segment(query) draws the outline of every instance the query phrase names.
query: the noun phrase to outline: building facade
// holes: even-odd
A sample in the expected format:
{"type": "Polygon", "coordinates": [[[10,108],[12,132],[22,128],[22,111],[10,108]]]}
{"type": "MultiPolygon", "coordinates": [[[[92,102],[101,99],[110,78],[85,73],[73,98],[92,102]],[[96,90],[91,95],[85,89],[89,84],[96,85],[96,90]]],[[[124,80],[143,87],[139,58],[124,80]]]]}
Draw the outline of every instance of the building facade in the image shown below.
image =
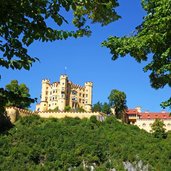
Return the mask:
{"type": "Polygon", "coordinates": [[[52,110],[56,108],[58,108],[59,111],[64,111],[64,110],[66,106],[70,106],[72,109],[81,108],[88,112],[90,112],[92,109],[92,95],[93,83],[91,82],[87,82],[82,86],[75,84],[73,84],[70,80],[69,82],[68,76],[64,74],[65,75],[61,75],[60,78],[59,82],[55,82],[51,84],[49,80],[46,79],[42,80],[42,84],[41,99],[40,103],[36,105],[36,111],[45,111],[52,110]]]}
{"type": "Polygon", "coordinates": [[[155,120],[158,119],[162,120],[165,125],[165,127],[166,131],[170,131],[171,129],[171,118],[170,113],[164,111],[158,112],[151,112],[145,111],[147,112],[141,112],[141,108],[139,107],[138,107],[134,109],[128,109],[127,112],[127,118],[130,124],[132,124],[136,125],[141,129],[143,129],[147,131],[148,132],[152,131],[151,130],[151,127],[155,120]]]}

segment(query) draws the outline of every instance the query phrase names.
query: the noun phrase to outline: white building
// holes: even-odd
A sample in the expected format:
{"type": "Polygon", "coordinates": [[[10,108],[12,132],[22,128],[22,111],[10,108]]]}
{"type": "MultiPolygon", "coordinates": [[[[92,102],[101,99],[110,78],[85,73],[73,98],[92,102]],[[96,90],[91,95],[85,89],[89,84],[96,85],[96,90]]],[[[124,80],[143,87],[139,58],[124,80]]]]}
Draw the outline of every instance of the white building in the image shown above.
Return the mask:
{"type": "Polygon", "coordinates": [[[170,113],[164,111],[160,112],[141,112],[141,109],[140,108],[137,108],[133,109],[129,109],[127,110],[127,114],[128,122],[131,124],[137,125],[140,129],[143,129],[147,131],[148,132],[152,131],[151,130],[151,126],[154,122],[157,118],[158,119],[162,120],[165,125],[165,127],[166,131],[167,131],[171,130],[171,118],[170,113]]]}

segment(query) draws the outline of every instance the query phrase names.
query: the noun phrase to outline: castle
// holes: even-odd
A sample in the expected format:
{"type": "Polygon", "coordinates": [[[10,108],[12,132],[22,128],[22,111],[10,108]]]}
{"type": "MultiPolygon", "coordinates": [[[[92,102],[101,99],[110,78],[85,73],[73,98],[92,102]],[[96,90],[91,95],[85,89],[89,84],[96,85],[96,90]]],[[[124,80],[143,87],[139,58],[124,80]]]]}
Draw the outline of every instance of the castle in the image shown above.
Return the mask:
{"type": "Polygon", "coordinates": [[[169,112],[162,111],[160,112],[147,112],[149,111],[142,112],[140,107],[138,107],[134,109],[128,109],[126,114],[128,122],[131,124],[136,125],[141,129],[143,129],[147,131],[148,132],[152,131],[151,130],[151,127],[155,120],[158,119],[162,120],[165,125],[166,132],[167,131],[171,131],[171,117],[169,112]]]}
{"type": "Polygon", "coordinates": [[[59,82],[55,82],[51,84],[49,80],[46,79],[42,80],[42,84],[41,99],[40,103],[36,105],[36,111],[46,111],[50,110],[57,109],[60,111],[64,111],[66,106],[68,106],[72,109],[82,108],[83,109],[87,112],[91,112],[92,108],[92,93],[93,83],[91,82],[86,82],[84,86],[79,86],[81,85],[74,84],[70,81],[69,80],[67,75],[65,74],[64,74],[60,76],[60,78],[59,82]]]}

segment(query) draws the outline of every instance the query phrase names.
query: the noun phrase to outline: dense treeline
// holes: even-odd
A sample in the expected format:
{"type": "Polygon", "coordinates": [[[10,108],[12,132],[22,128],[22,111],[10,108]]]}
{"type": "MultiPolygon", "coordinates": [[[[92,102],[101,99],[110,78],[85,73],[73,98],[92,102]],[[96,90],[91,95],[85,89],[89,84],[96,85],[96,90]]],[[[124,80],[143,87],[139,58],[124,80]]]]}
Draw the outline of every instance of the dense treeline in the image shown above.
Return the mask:
{"type": "Polygon", "coordinates": [[[149,170],[171,170],[171,135],[169,132],[167,139],[160,139],[155,138],[150,134],[134,126],[120,123],[113,117],[109,117],[103,122],[99,122],[93,116],[90,120],[86,119],[80,120],[79,118],[71,119],[73,118],[57,119],[43,119],[36,116],[32,116],[19,119],[14,127],[6,133],[0,135],[0,170],[63,170],[68,170],[68,168],[72,168],[72,170],[83,170],[84,164],[89,165],[94,165],[97,171],[98,170],[104,171],[113,168],[120,171],[124,170],[123,165],[123,161],[130,161],[131,163],[135,163],[141,160],[143,161],[144,165],[149,165],[149,170]]]}

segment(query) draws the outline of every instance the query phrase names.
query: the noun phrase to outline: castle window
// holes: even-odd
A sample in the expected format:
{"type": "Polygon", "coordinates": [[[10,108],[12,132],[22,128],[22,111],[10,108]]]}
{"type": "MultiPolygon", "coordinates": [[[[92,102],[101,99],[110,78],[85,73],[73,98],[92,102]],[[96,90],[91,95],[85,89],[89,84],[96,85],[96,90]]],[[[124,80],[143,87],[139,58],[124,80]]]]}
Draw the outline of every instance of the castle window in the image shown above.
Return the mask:
{"type": "Polygon", "coordinates": [[[84,93],[83,96],[84,98],[84,93]]]}
{"type": "Polygon", "coordinates": [[[43,105],[46,106],[46,104],[43,105]]]}
{"type": "Polygon", "coordinates": [[[79,99],[79,103],[81,103],[81,99],[79,99]]]}
{"type": "Polygon", "coordinates": [[[87,104],[87,100],[85,103],[87,104]]]}
{"type": "Polygon", "coordinates": [[[142,125],[143,127],[147,125],[145,124],[144,122],[142,125]]]}
{"type": "Polygon", "coordinates": [[[49,103],[49,108],[51,106],[49,103]]]}
{"type": "Polygon", "coordinates": [[[79,96],[81,96],[81,93],[79,93],[79,96]]]}
{"type": "Polygon", "coordinates": [[[75,101],[77,99],[74,97],[72,97],[72,101],[75,101]]]}
{"type": "Polygon", "coordinates": [[[72,93],[74,95],[78,94],[77,93],[77,91],[73,90],[72,93]]]}
{"type": "Polygon", "coordinates": [[[48,91],[46,91],[46,95],[48,95],[48,91]]]}
{"type": "Polygon", "coordinates": [[[86,94],[86,97],[88,97],[88,94],[86,94]]]}
{"type": "Polygon", "coordinates": [[[55,90],[52,92],[55,93],[55,90]]]}

